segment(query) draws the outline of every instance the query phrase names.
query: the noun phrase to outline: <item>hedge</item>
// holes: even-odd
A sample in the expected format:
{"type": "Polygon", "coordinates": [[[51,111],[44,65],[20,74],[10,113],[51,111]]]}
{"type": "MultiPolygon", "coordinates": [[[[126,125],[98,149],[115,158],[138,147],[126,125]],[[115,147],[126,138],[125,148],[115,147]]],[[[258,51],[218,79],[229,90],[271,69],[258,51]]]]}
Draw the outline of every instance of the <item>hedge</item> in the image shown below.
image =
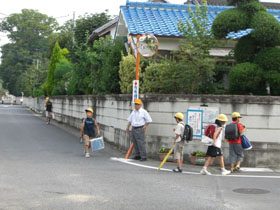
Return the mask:
{"type": "Polygon", "coordinates": [[[230,91],[230,93],[235,94],[245,95],[249,94],[260,95],[266,95],[266,84],[264,78],[263,70],[257,64],[247,63],[240,63],[242,64],[238,64],[231,69],[229,73],[230,91]]]}

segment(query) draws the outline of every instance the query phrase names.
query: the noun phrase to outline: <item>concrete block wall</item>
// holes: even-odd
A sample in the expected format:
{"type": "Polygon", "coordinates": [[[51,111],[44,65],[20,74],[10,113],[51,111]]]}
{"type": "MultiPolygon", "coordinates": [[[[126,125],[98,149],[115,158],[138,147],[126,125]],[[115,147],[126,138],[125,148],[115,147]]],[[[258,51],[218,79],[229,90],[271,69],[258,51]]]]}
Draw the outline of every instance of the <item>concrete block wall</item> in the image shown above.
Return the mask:
{"type": "MultiPolygon", "coordinates": [[[[267,96],[263,97],[253,96],[233,96],[201,95],[140,95],[144,103],[144,108],[148,110],[153,120],[147,131],[146,136],[147,150],[150,157],[157,157],[157,152],[161,146],[171,147],[173,134],[172,129],[176,124],[173,117],[176,112],[181,112],[186,115],[187,108],[194,107],[199,107],[206,104],[210,107],[217,107],[220,113],[225,113],[230,120],[231,112],[238,111],[243,115],[242,122],[246,125],[247,129],[246,135],[253,143],[254,149],[246,153],[244,164],[252,166],[279,166],[280,160],[280,122],[280,98],[267,96]]],[[[128,150],[130,143],[130,135],[125,132],[128,117],[132,109],[130,95],[115,95],[95,96],[88,95],[84,96],[61,96],[51,97],[53,104],[53,109],[56,120],[74,127],[80,128],[81,123],[81,119],[85,117],[84,110],[89,107],[93,107],[95,111],[95,116],[102,129],[103,134],[107,141],[116,145],[121,149],[128,150]]],[[[44,98],[25,98],[23,103],[39,112],[44,110],[44,98]]],[[[194,140],[185,146],[185,156],[196,150],[206,151],[207,147],[201,144],[199,140],[194,140]]],[[[228,154],[228,145],[224,143],[224,148],[225,158],[228,154]]]]}

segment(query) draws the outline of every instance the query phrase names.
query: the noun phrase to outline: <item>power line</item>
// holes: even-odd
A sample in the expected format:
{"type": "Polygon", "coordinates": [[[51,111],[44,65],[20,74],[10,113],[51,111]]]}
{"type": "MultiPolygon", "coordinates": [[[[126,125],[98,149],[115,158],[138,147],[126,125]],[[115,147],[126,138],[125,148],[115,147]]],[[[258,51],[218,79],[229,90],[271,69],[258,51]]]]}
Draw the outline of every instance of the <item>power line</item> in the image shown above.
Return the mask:
{"type": "Polygon", "coordinates": [[[2,13],[0,13],[0,15],[6,16],[10,16],[9,15],[2,13]]]}

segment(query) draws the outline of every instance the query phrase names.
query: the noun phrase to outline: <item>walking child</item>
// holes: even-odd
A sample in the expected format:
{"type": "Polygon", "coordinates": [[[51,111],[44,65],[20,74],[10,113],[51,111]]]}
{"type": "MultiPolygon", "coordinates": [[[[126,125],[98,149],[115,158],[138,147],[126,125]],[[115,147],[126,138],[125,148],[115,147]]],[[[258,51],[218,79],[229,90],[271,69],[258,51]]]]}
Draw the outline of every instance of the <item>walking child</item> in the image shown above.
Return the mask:
{"type": "Polygon", "coordinates": [[[213,162],[216,157],[218,157],[220,164],[221,170],[221,174],[223,175],[227,175],[231,172],[225,169],[224,160],[221,148],[224,134],[224,130],[223,128],[226,123],[228,120],[225,114],[220,114],[216,120],[215,122],[216,126],[215,132],[213,136],[213,145],[209,146],[207,152],[208,158],[203,168],[200,173],[203,175],[211,175],[211,174],[207,169],[209,165],[213,162]]]}
{"type": "Polygon", "coordinates": [[[53,106],[52,108],[52,103],[49,98],[48,96],[46,99],[45,109],[46,107],[46,124],[49,124],[52,116],[52,110],[53,106]]]}
{"type": "Polygon", "coordinates": [[[80,134],[80,138],[82,138],[83,136],[85,146],[84,149],[85,153],[85,157],[89,158],[90,156],[89,151],[88,151],[90,147],[90,140],[100,136],[100,130],[98,125],[96,121],[93,117],[93,112],[94,112],[92,108],[85,109],[87,118],[83,120],[81,129],[80,134]],[[97,132],[97,136],[96,134],[95,129],[96,127],[97,132]]]}
{"type": "Polygon", "coordinates": [[[175,150],[174,155],[175,153],[175,158],[177,161],[177,168],[172,170],[174,171],[172,172],[177,172],[182,173],[183,156],[184,150],[184,140],[182,140],[182,137],[184,133],[185,126],[183,122],[184,116],[183,114],[178,112],[175,116],[174,116],[177,123],[176,129],[175,127],[174,129],[175,137],[174,142],[175,146],[175,150]]]}
{"type": "Polygon", "coordinates": [[[240,166],[244,156],[243,152],[241,135],[243,135],[246,130],[246,127],[241,123],[240,122],[241,117],[240,113],[236,112],[232,113],[232,124],[227,126],[226,129],[226,139],[229,144],[229,159],[231,166],[231,172],[239,172],[240,170],[240,166]],[[227,127],[231,128],[230,127],[230,126],[235,129],[228,129],[227,131],[227,127]]]}

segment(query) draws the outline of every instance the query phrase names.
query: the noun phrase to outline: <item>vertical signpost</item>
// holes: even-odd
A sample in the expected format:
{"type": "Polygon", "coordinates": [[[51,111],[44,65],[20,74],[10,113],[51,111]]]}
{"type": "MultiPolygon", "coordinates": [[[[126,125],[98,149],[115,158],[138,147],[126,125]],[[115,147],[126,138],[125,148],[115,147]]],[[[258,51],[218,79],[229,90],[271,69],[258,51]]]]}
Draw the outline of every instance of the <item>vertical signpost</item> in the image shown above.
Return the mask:
{"type": "Polygon", "coordinates": [[[139,80],[133,80],[133,87],[132,100],[133,102],[137,99],[139,98],[139,80]]]}
{"type": "MultiPolygon", "coordinates": [[[[136,80],[133,81],[133,87],[132,100],[132,104],[134,104],[135,99],[138,99],[139,97],[139,86],[140,88],[139,79],[140,59],[141,55],[145,58],[153,57],[158,52],[159,44],[158,40],[154,35],[150,34],[144,34],[142,35],[138,35],[137,38],[136,49],[137,53],[136,58],[136,80]]],[[[128,159],[133,149],[133,145],[132,143],[125,157],[127,159],[128,159]]]]}

